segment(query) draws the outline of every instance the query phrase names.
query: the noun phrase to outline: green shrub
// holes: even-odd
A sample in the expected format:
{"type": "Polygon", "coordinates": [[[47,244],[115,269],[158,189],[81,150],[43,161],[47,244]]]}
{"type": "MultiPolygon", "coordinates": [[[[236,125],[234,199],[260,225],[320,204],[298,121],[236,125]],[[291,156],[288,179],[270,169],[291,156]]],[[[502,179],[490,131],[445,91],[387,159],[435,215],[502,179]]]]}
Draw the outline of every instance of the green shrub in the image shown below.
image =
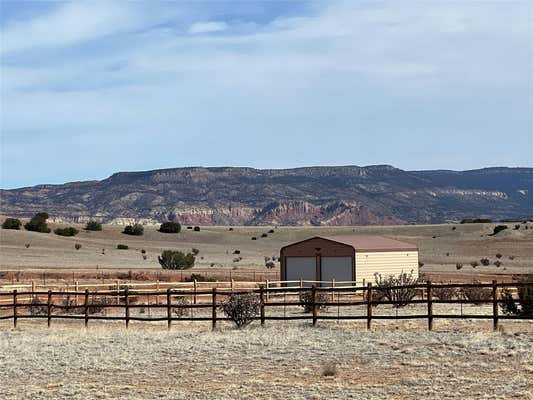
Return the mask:
{"type": "Polygon", "coordinates": [[[250,293],[244,294],[233,294],[219,306],[227,317],[233,321],[239,329],[244,327],[251,323],[258,314],[260,309],[261,303],[257,295],[250,293]]]}
{"type": "Polygon", "coordinates": [[[191,253],[192,251],[193,255],[197,256],[199,254],[200,250],[196,248],[192,248],[191,253]]]}
{"type": "Polygon", "coordinates": [[[492,236],[497,234],[502,231],[508,228],[508,226],[506,225],[498,225],[494,227],[493,231],[492,236]]]}
{"type": "Polygon", "coordinates": [[[140,236],[143,235],[144,231],[144,227],[140,224],[136,224],[132,225],[127,225],[124,229],[122,233],[130,235],[140,236]]]}
{"type": "Polygon", "coordinates": [[[164,250],[161,256],[158,256],[158,260],[163,269],[178,270],[188,269],[193,267],[195,262],[195,256],[191,253],[186,254],[180,251],[164,250]]]}
{"type": "Polygon", "coordinates": [[[200,274],[192,273],[190,276],[183,279],[184,282],[192,282],[196,280],[198,282],[214,282],[218,281],[214,278],[205,276],[200,274]]]}
{"type": "Polygon", "coordinates": [[[75,249],[78,250],[82,248],[82,245],[78,243],[75,244],[75,249]]]}
{"type": "Polygon", "coordinates": [[[91,220],[86,223],[85,230],[90,231],[102,231],[102,224],[96,221],[92,220],[91,220]]]}
{"type": "Polygon", "coordinates": [[[67,236],[69,237],[77,235],[79,232],[76,228],[72,227],[67,227],[65,228],[56,228],[54,231],[55,234],[62,236],[67,236]]]}
{"type": "Polygon", "coordinates": [[[480,261],[483,266],[487,266],[490,265],[490,260],[486,258],[482,258],[481,260],[480,258],[480,261]]]}
{"type": "Polygon", "coordinates": [[[193,230],[196,232],[199,232],[201,230],[199,226],[195,226],[193,230]]]}
{"type": "Polygon", "coordinates": [[[29,231],[39,232],[44,233],[50,233],[51,229],[47,225],[46,221],[49,217],[48,213],[44,212],[41,212],[34,215],[30,221],[24,225],[25,229],[29,231]]]}
{"type": "Polygon", "coordinates": [[[172,222],[168,221],[170,222],[165,222],[160,225],[159,232],[166,233],[179,233],[181,230],[181,225],[176,222],[172,222]]]}
{"type": "Polygon", "coordinates": [[[117,247],[117,249],[124,250],[130,249],[129,248],[129,246],[127,245],[122,244],[118,244],[117,247]]]}
{"type": "Polygon", "coordinates": [[[16,218],[6,218],[2,225],[2,229],[10,229],[19,230],[22,224],[20,220],[16,218]]]}

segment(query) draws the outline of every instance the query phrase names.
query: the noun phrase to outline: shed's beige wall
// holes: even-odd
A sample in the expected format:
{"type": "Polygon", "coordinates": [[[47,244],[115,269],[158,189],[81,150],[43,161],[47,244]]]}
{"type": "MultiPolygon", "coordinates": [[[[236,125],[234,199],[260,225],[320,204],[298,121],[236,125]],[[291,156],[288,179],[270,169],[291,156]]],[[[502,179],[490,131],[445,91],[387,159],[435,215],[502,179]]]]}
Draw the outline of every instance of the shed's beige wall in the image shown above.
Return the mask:
{"type": "Polygon", "coordinates": [[[366,283],[370,282],[375,283],[374,273],[378,272],[384,276],[389,275],[399,275],[402,271],[408,273],[412,270],[414,275],[418,277],[418,251],[389,251],[387,252],[356,252],[356,279],[359,284],[364,279],[366,283]]]}

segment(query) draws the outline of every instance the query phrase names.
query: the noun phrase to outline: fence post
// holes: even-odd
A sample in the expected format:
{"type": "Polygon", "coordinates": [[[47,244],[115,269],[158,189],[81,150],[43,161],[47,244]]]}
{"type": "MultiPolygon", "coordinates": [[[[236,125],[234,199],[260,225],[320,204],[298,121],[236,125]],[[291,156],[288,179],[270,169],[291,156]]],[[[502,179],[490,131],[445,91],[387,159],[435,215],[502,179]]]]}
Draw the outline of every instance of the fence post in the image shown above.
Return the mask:
{"type": "Polygon", "coordinates": [[[367,285],[367,330],[371,330],[372,312],[372,284],[370,281],[367,285]]]}
{"type": "Polygon", "coordinates": [[[303,280],[301,277],[300,280],[299,287],[302,288],[303,288],[303,280]]]}
{"type": "Polygon", "coordinates": [[[119,305],[120,303],[120,285],[119,280],[116,280],[116,304],[119,305]]]}
{"type": "Polygon", "coordinates": [[[497,285],[497,281],[493,279],[492,283],[492,287],[493,307],[493,329],[494,331],[498,330],[498,302],[497,285]]]}
{"type": "Polygon", "coordinates": [[[312,288],[312,309],[313,323],[312,321],[313,326],[316,326],[317,320],[317,313],[316,296],[317,298],[316,289],[316,285],[313,285],[312,288]]]}
{"type": "Polygon", "coordinates": [[[265,302],[264,295],[264,290],[265,290],[261,284],[260,289],[260,300],[261,306],[260,311],[261,325],[264,326],[265,322],[265,309],[264,300],[265,302]]]}
{"type": "Polygon", "coordinates": [[[52,300],[52,293],[51,289],[48,290],[47,305],[47,326],[50,327],[51,323],[51,318],[52,300]]]}
{"type": "Polygon", "coordinates": [[[231,279],[230,283],[231,287],[231,291],[233,294],[234,290],[234,279],[231,279]]]}
{"type": "Polygon", "coordinates": [[[432,286],[431,281],[427,281],[427,298],[428,318],[428,330],[432,332],[433,326],[433,312],[432,291],[432,286]]]}
{"type": "Polygon", "coordinates": [[[266,291],[266,300],[268,303],[269,299],[269,291],[268,293],[269,285],[269,280],[267,279],[265,280],[266,286],[265,285],[266,291]]]}
{"type": "Polygon", "coordinates": [[[198,280],[194,279],[193,284],[193,288],[194,292],[193,297],[193,304],[196,304],[197,300],[197,281],[198,280]]]}
{"type": "Polygon", "coordinates": [[[77,281],[75,281],[75,291],[76,293],[75,298],[75,302],[76,308],[79,304],[78,292],[79,290],[79,282],[77,281]]]}
{"type": "MultiPolygon", "coordinates": [[[[334,302],[335,300],[335,294],[334,289],[333,291],[332,289],[331,296],[331,301],[334,302]]],[[[333,289],[335,288],[335,278],[332,278],[332,280],[331,285],[333,289]]]]}
{"type": "Polygon", "coordinates": [[[171,326],[171,290],[169,287],[166,292],[167,310],[167,329],[170,330],[171,326]]]}
{"type": "Polygon", "coordinates": [[[13,291],[13,325],[15,329],[17,326],[17,291],[15,288],[13,291]]]}
{"type": "Polygon", "coordinates": [[[86,287],[85,291],[84,302],[84,313],[85,318],[84,320],[85,326],[87,329],[89,317],[88,316],[89,291],[86,287]]]}
{"type": "Polygon", "coordinates": [[[125,318],[126,328],[128,328],[129,324],[130,311],[129,308],[129,289],[127,286],[125,289],[125,318]]]}
{"type": "Polygon", "coordinates": [[[216,309],[217,311],[216,300],[216,296],[217,292],[216,287],[213,287],[212,292],[212,328],[213,330],[216,328],[217,314],[216,309]]]}
{"type": "Polygon", "coordinates": [[[160,289],[159,282],[159,277],[156,282],[156,289],[157,293],[156,298],[156,304],[160,304],[160,298],[159,293],[160,289]]]}
{"type": "Polygon", "coordinates": [[[33,279],[31,282],[31,288],[32,296],[33,298],[33,293],[35,290],[35,284],[33,279]]]}

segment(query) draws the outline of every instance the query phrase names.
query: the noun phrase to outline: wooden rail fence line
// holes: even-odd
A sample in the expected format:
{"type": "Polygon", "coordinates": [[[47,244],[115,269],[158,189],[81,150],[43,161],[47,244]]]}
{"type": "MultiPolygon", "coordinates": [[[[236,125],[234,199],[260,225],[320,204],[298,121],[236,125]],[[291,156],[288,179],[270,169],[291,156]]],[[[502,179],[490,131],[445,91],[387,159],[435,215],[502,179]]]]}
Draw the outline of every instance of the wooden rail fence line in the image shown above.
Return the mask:
{"type": "Polygon", "coordinates": [[[427,313],[410,315],[373,315],[373,307],[380,305],[397,305],[400,300],[374,300],[374,292],[384,289],[380,287],[374,287],[370,282],[365,286],[348,288],[344,287],[290,287],[268,288],[262,286],[258,289],[250,290],[218,289],[214,287],[210,290],[198,290],[193,293],[186,290],[167,288],[166,292],[156,291],[132,291],[127,287],[122,290],[95,291],[91,293],[87,288],[84,292],[72,291],[35,291],[19,292],[16,288],[10,293],[0,293],[0,298],[9,296],[13,299],[11,304],[0,304],[0,311],[7,308],[13,310],[11,315],[0,315],[0,320],[12,319],[15,329],[19,319],[46,319],[49,328],[53,319],[83,319],[86,328],[89,320],[101,320],[124,321],[127,329],[131,321],[166,321],[169,330],[173,321],[187,320],[192,321],[211,321],[213,330],[218,322],[231,320],[216,314],[221,302],[217,300],[231,295],[253,293],[259,295],[260,305],[260,314],[253,320],[259,320],[263,326],[266,320],[311,320],[314,327],[319,320],[366,320],[367,329],[371,329],[373,320],[392,319],[427,319],[427,328],[432,331],[434,319],[492,319],[494,331],[498,329],[499,321],[503,319],[516,319],[531,320],[533,317],[528,315],[500,315],[498,305],[507,302],[498,297],[498,289],[526,287],[533,291],[533,283],[498,283],[494,281],[488,284],[479,283],[459,284],[433,284],[429,281],[422,284],[407,285],[387,287],[386,290],[419,289],[426,292],[425,298],[402,301],[402,304],[427,304],[427,313]],[[453,299],[443,300],[434,298],[433,291],[438,288],[491,288],[491,299],[453,299]],[[433,304],[492,304],[492,314],[480,314],[437,314],[433,312],[433,304]],[[299,294],[311,291],[311,315],[283,316],[266,316],[265,307],[303,306],[305,302],[300,298],[299,294]],[[345,307],[350,306],[366,306],[366,315],[319,315],[319,308],[329,306],[345,307]],[[135,317],[130,315],[131,308],[166,309],[166,315],[162,316],[135,317]],[[211,309],[211,316],[173,316],[172,311],[176,309],[203,309],[211,309]],[[92,315],[91,310],[96,308],[106,309],[123,308],[124,316],[92,315]],[[172,298],[201,296],[210,296],[210,302],[173,303],[172,298]],[[156,304],[145,303],[135,304],[131,302],[132,296],[156,296],[156,304]],[[354,301],[339,301],[342,295],[353,295],[362,291],[362,300],[354,301]],[[71,296],[83,296],[84,301],[82,306],[68,304],[71,296]],[[318,301],[319,292],[332,292],[332,301],[318,301]],[[22,314],[18,310],[42,306],[40,313],[22,314]],[[59,315],[51,313],[53,309],[76,310],[76,314],[59,315]],[[53,304],[54,298],[67,296],[67,305],[53,304]],[[298,295],[298,301],[287,301],[287,295],[298,295]],[[269,301],[269,293],[271,299],[283,295],[283,301],[269,301]],[[20,302],[21,296],[29,296],[30,302],[20,302]],[[38,301],[40,295],[46,295],[46,303],[38,301]],[[94,303],[94,297],[104,299],[103,303],[94,303]],[[159,303],[159,296],[166,297],[165,303],[159,303]],[[338,301],[333,301],[336,292],[338,301]],[[92,295],[93,301],[89,301],[92,295]]]}

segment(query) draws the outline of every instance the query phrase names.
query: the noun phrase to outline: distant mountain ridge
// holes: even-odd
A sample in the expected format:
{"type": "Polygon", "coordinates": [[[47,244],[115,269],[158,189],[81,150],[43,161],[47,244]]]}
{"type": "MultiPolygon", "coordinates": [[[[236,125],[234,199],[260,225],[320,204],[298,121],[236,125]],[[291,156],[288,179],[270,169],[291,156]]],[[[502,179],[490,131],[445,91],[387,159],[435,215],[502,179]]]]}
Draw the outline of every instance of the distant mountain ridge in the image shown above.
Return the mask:
{"type": "Polygon", "coordinates": [[[0,190],[0,214],[25,217],[44,210],[58,220],[82,222],[92,218],[107,222],[121,224],[136,221],[155,223],[166,220],[175,220],[185,224],[212,225],[357,225],[448,222],[470,217],[498,219],[529,218],[533,217],[533,168],[511,168],[501,167],[462,171],[435,170],[431,171],[406,171],[387,165],[370,166],[306,167],[290,169],[259,169],[240,167],[197,167],[165,169],[137,172],[120,172],[100,181],[71,182],[59,185],[39,185],[21,189],[0,190]]]}

